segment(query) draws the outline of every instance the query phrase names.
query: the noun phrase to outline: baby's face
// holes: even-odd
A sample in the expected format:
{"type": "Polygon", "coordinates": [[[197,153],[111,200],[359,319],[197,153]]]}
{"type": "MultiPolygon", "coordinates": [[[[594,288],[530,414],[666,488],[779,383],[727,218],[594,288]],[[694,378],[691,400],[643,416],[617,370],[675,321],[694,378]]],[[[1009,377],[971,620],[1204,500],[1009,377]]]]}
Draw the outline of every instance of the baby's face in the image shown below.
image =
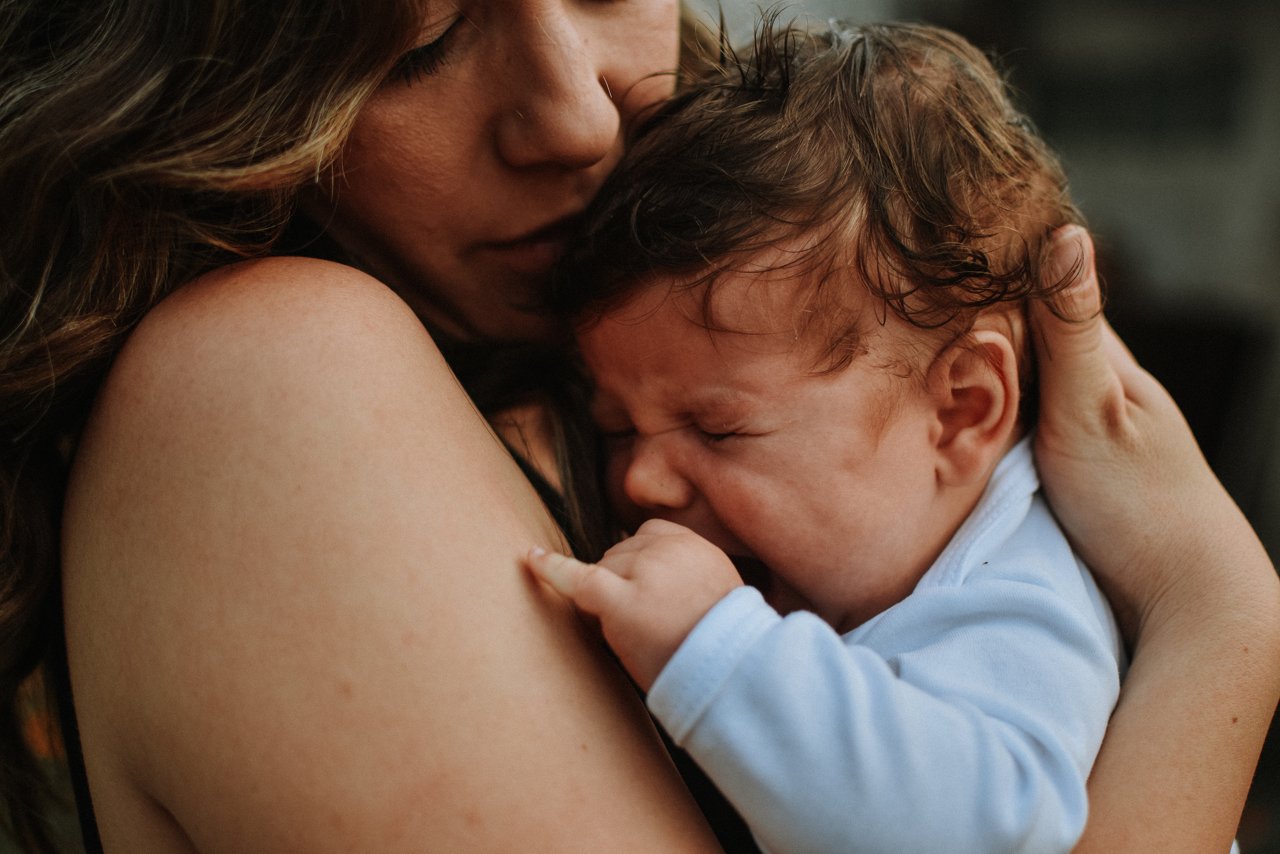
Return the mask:
{"type": "Polygon", "coordinates": [[[727,275],[717,287],[714,305],[717,323],[736,331],[711,333],[700,325],[702,289],[669,294],[668,283],[659,281],[579,335],[583,354],[597,385],[592,414],[607,437],[610,498],[630,526],[655,516],[689,526],[733,556],[765,564],[770,582],[763,585],[779,608],[807,607],[844,631],[906,596],[945,542],[953,521],[942,522],[931,511],[937,488],[932,446],[938,421],[918,376],[905,376],[900,355],[921,334],[891,314],[885,327],[873,322],[851,365],[832,374],[813,373],[814,350],[795,342],[793,284],[767,275],[727,275]]]}

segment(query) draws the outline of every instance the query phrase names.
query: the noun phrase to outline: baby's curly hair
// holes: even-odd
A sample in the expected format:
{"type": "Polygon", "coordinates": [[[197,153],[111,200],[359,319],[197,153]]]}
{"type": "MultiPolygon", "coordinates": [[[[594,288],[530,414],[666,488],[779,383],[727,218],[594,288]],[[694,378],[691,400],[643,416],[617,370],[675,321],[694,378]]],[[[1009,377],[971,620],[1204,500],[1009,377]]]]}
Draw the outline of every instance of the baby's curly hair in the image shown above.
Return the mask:
{"type": "Polygon", "coordinates": [[[1047,298],[1071,280],[1040,281],[1052,230],[1083,219],[1068,197],[1064,175],[1056,158],[1012,103],[1003,79],[982,52],[954,33],[927,26],[896,23],[808,30],[769,15],[745,55],[730,51],[635,127],[627,154],[585,216],[585,237],[566,257],[553,296],[557,308],[588,323],[661,275],[692,287],[704,285],[704,321],[713,328],[710,294],[720,273],[756,259],[764,249],[787,247],[785,266],[806,273],[805,315],[826,333],[820,356],[831,371],[853,359],[858,325],[840,291],[859,282],[896,314],[922,329],[938,329],[954,340],[966,333],[978,311],[999,304],[1047,298]]]}

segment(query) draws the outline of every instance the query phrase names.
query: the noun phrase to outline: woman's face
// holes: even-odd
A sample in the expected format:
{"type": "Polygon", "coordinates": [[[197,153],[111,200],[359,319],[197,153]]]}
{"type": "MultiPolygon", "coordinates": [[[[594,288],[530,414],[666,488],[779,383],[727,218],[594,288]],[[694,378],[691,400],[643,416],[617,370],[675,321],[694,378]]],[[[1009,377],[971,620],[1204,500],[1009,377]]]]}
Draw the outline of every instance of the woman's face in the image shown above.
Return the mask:
{"type": "Polygon", "coordinates": [[[536,300],[573,224],[622,154],[622,127],[639,109],[669,93],[678,56],[678,6],[676,0],[436,0],[428,5],[420,38],[360,114],[331,181],[323,182],[322,202],[314,206],[337,239],[412,304],[423,317],[455,335],[530,338],[547,334],[553,324],[526,308],[536,300]]]}

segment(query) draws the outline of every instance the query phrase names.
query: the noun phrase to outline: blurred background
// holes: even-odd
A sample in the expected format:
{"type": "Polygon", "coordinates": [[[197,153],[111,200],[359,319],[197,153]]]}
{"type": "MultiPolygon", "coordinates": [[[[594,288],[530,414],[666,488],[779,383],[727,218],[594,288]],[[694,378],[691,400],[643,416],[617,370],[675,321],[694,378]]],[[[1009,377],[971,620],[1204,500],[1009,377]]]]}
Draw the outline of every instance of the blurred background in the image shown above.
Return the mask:
{"type": "MultiPolygon", "coordinates": [[[[1018,101],[1063,160],[1075,198],[1094,232],[1100,266],[1109,289],[1109,316],[1132,349],[1178,400],[1217,473],[1258,530],[1274,563],[1280,555],[1280,203],[1280,1],[1262,0],[806,0],[786,7],[824,20],[831,16],[849,21],[912,20],[955,29],[995,58],[1018,94],[1018,101]]],[[[1280,854],[1280,728],[1273,727],[1238,835],[1244,854],[1280,854]]],[[[749,34],[760,5],[750,0],[724,0],[726,25],[738,37],[749,34]]]]}

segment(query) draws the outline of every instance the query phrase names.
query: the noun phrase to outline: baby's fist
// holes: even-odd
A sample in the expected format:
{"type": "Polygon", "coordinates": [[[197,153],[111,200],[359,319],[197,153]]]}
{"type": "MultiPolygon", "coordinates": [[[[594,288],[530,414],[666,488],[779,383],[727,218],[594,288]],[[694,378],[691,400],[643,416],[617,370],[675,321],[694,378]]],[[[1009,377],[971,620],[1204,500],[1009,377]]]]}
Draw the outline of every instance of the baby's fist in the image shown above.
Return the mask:
{"type": "Polygon", "coordinates": [[[599,617],[603,634],[637,684],[646,692],[686,636],[715,603],[742,582],[728,557],[721,550],[686,527],[661,520],[649,520],[637,532],[608,551],[598,564],[587,564],[565,555],[533,549],[525,561],[533,573],[574,602],[579,609],[599,617]]]}

